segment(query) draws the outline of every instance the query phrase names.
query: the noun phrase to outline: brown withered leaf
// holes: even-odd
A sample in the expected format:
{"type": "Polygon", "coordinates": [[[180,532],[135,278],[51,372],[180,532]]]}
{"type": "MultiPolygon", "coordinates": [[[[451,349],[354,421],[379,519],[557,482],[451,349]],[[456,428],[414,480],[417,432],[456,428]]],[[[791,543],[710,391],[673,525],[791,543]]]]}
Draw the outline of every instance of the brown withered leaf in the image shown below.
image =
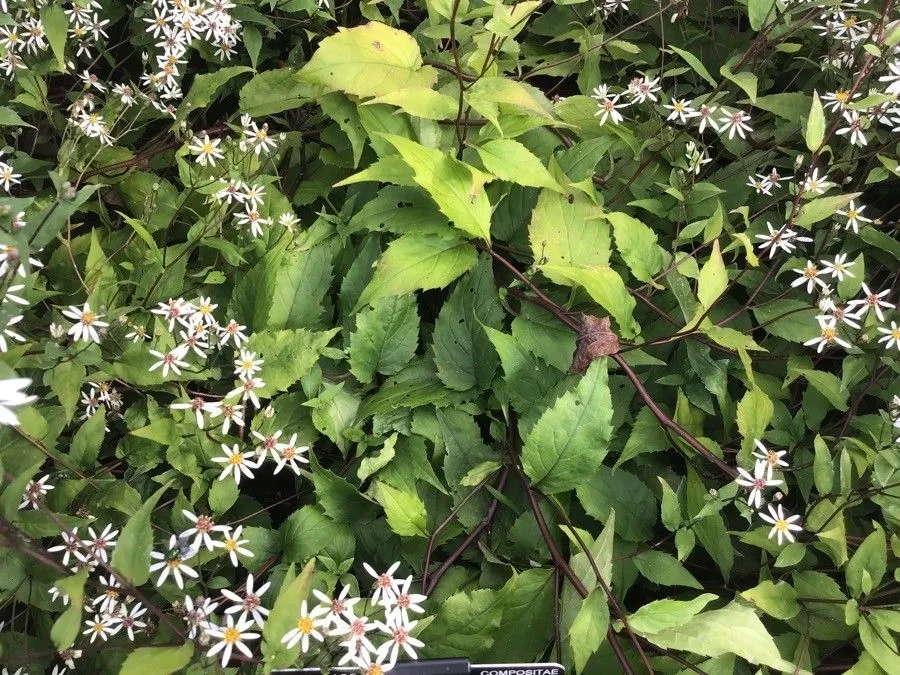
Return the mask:
{"type": "Polygon", "coordinates": [[[579,317],[580,325],[576,350],[570,370],[576,374],[583,374],[592,362],[599,357],[616,353],[620,350],[619,339],[611,329],[610,317],[598,317],[582,313],[579,317]]]}

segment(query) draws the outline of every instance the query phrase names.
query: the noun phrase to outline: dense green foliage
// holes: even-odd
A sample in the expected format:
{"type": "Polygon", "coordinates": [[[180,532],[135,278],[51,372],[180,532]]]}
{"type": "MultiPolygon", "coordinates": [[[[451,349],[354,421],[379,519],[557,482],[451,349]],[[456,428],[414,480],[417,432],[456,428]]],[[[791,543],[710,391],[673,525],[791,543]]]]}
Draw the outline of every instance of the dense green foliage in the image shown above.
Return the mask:
{"type": "Polygon", "coordinates": [[[157,0],[153,2],[0,0],[0,231],[3,304],[0,313],[0,662],[11,672],[155,673],[268,672],[275,667],[347,663],[378,675],[398,658],[463,656],[486,662],[559,660],[579,673],[899,673],[900,511],[900,330],[899,201],[900,18],[894,1],[682,0],[374,0],[335,6],[331,0],[157,0]],[[340,589],[355,607],[326,614],[340,589]],[[374,620],[353,643],[353,616],[374,620]]]}

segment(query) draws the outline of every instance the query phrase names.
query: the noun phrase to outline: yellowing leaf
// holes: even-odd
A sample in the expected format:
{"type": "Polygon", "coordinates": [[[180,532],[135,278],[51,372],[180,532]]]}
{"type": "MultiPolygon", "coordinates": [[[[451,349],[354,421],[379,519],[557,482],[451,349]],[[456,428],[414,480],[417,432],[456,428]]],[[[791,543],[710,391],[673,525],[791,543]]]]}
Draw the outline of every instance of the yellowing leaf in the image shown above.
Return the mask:
{"type": "Polygon", "coordinates": [[[470,244],[456,239],[427,235],[405,235],[393,241],[378,262],[372,279],[361,295],[357,303],[357,308],[379,298],[407,293],[420,289],[427,289],[444,287],[477,263],[476,249],[470,244]]]}
{"type": "Polygon", "coordinates": [[[636,303],[634,299],[629,293],[621,277],[609,265],[600,265],[588,268],[579,268],[560,265],[543,265],[540,269],[574,284],[583,286],[593,299],[611,314],[619,325],[621,335],[627,338],[636,337],[640,331],[640,327],[633,318],[633,313],[636,303]]]}
{"type": "Polygon", "coordinates": [[[715,240],[710,257],[701,269],[698,281],[698,299],[705,309],[710,309],[718,298],[724,291],[727,286],[728,278],[727,271],[721,254],[718,240],[715,240]]]}
{"type": "Polygon", "coordinates": [[[476,148],[487,170],[503,180],[531,187],[545,187],[558,192],[564,192],[564,190],[534,154],[519,142],[509,139],[496,139],[476,148]]]}
{"type": "Polygon", "coordinates": [[[455,118],[458,111],[458,101],[446,95],[429,88],[411,87],[396,90],[365,102],[363,105],[368,105],[382,103],[395,106],[412,116],[435,120],[455,118]]]}
{"type": "Polygon", "coordinates": [[[443,152],[401,137],[384,134],[384,138],[396,148],[405,162],[413,169],[415,182],[426,189],[441,211],[457,228],[472,236],[490,241],[491,206],[481,180],[477,177],[473,168],[443,152]]]}
{"type": "Polygon", "coordinates": [[[436,71],[429,67],[423,67],[419,48],[414,38],[407,33],[378,22],[370,22],[364,25],[348,29],[339,28],[337,33],[323,40],[310,60],[298,75],[302,80],[321,85],[331,90],[336,90],[362,97],[381,96],[400,89],[412,87],[431,88],[436,79],[436,71]]]}

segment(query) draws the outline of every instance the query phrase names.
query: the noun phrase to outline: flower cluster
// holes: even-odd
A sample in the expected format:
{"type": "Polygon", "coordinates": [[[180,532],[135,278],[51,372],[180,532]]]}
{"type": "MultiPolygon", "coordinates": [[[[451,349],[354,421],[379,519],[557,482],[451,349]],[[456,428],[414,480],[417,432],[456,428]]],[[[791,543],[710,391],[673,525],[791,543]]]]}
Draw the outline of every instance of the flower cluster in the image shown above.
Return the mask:
{"type": "Polygon", "coordinates": [[[786,451],[768,450],[761,441],[756,440],[753,455],[755,459],[753,474],[738,466],[737,484],[745,488],[749,488],[748,506],[757,510],[759,517],[772,526],[768,538],[776,536],[779,544],[785,539],[791,542],[795,541],[794,532],[802,531],[801,525],[797,522],[801,517],[797,515],[785,515],[783,508],[780,504],[776,507],[767,503],[768,514],[762,512],[763,494],[767,488],[781,485],[784,481],[774,478],[775,467],[785,468],[790,466],[784,458],[786,451]]]}

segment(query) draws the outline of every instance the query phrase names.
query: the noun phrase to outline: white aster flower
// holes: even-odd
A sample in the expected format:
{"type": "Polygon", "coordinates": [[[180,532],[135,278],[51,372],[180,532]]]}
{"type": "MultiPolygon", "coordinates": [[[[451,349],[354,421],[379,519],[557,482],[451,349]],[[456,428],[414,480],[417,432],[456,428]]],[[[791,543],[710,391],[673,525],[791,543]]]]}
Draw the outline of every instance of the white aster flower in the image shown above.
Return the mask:
{"type": "Polygon", "coordinates": [[[842,281],[845,277],[855,278],[855,275],[850,272],[849,268],[857,263],[846,261],[848,254],[837,254],[833,261],[822,260],[822,265],[826,268],[822,270],[822,274],[829,274],[838,281],[842,281]]]}
{"type": "Polygon", "coordinates": [[[328,610],[320,606],[316,606],[310,613],[306,600],[301,602],[300,615],[296,621],[296,627],[287,632],[281,640],[289,649],[300,643],[302,653],[309,651],[310,637],[322,643],[324,638],[318,628],[322,626],[324,619],[318,618],[328,610]]]}
{"type": "Polygon", "coordinates": [[[273,473],[277,474],[288,464],[292,471],[299,476],[301,472],[298,462],[302,464],[309,464],[308,458],[304,456],[309,450],[309,446],[296,446],[297,436],[295,432],[288,443],[280,443],[270,451],[276,462],[276,467],[273,473]]]}
{"type": "Polygon", "coordinates": [[[396,661],[401,647],[410,659],[419,658],[413,648],[423,648],[425,643],[409,635],[419,621],[412,621],[407,624],[391,620],[386,623],[378,623],[378,628],[389,636],[389,640],[379,647],[378,653],[388,656],[388,663],[392,668],[396,661]]]}
{"type": "Polygon", "coordinates": [[[827,175],[824,175],[819,179],[819,170],[817,166],[805,177],[802,188],[804,193],[809,192],[815,194],[822,194],[834,184],[827,180],[827,175]]]}
{"type": "Polygon", "coordinates": [[[376,580],[373,584],[375,590],[372,597],[372,603],[377,604],[386,598],[393,601],[399,594],[399,581],[392,576],[400,566],[400,562],[398,561],[389,567],[387,571],[383,573],[379,573],[367,563],[363,564],[364,570],[376,580]]]}
{"type": "Polygon", "coordinates": [[[772,505],[768,505],[769,516],[761,512],[760,517],[773,526],[769,534],[769,539],[776,535],[779,546],[784,538],[793,543],[795,539],[793,532],[802,531],[802,527],[795,522],[801,517],[799,515],[785,516],[782,505],[778,505],[776,510],[772,505]]]}
{"type": "Polygon", "coordinates": [[[819,336],[811,339],[804,342],[804,346],[816,346],[818,354],[822,352],[826,346],[837,344],[847,349],[851,349],[852,345],[838,336],[837,321],[834,317],[822,316],[817,316],[821,332],[819,336]]]}
{"type": "Polygon", "coordinates": [[[139,601],[128,609],[116,615],[111,618],[112,622],[121,629],[125,629],[128,636],[129,640],[134,641],[134,634],[147,628],[147,623],[139,619],[146,613],[147,609],[139,601]]]}
{"type": "Polygon", "coordinates": [[[673,97],[670,104],[662,106],[671,111],[667,117],[667,121],[673,121],[678,120],[683,124],[687,123],[687,120],[700,115],[699,111],[691,107],[691,102],[686,99],[677,99],[673,97]]]}
{"type": "Polygon", "coordinates": [[[197,424],[200,429],[205,429],[205,424],[204,413],[209,414],[211,418],[222,414],[222,403],[217,401],[208,401],[197,395],[188,402],[184,402],[174,403],[169,406],[173,409],[193,410],[197,424]]]}
{"type": "Polygon", "coordinates": [[[884,322],[884,314],[883,309],[894,309],[895,305],[886,301],[884,298],[890,293],[890,289],[886,289],[877,293],[873,292],[864,282],[861,287],[865,295],[864,299],[856,299],[848,302],[848,308],[859,306],[858,317],[864,315],[868,310],[873,309],[879,321],[884,322]]]}
{"type": "Polygon", "coordinates": [[[90,635],[90,641],[92,645],[98,636],[105,642],[109,636],[114,635],[119,629],[117,625],[108,617],[99,615],[95,615],[92,619],[85,621],[85,625],[88,626],[87,630],[83,631],[82,635],[90,635]]]}
{"type": "Polygon", "coordinates": [[[27,378],[11,378],[0,380],[0,426],[4,425],[19,426],[19,421],[17,416],[12,410],[12,408],[28,404],[38,399],[35,395],[26,395],[23,390],[31,385],[32,381],[27,378]]]}
{"type": "Polygon", "coordinates": [[[104,563],[108,562],[108,551],[116,546],[116,538],[119,534],[119,530],[113,530],[111,524],[108,524],[102,531],[100,535],[96,534],[92,527],[88,527],[89,538],[82,540],[82,544],[87,547],[93,557],[103,561],[104,563]]]}
{"type": "Polygon", "coordinates": [[[197,155],[196,162],[202,166],[214,167],[217,161],[223,159],[224,155],[219,147],[222,139],[211,139],[207,134],[202,137],[195,136],[188,150],[197,155]]]}
{"type": "Polygon", "coordinates": [[[422,594],[410,593],[410,589],[413,578],[410,574],[400,585],[399,592],[395,599],[391,602],[382,602],[388,613],[388,620],[392,616],[395,623],[402,625],[410,625],[410,619],[409,612],[414,612],[422,615],[425,611],[421,605],[428,597],[422,594]]]}
{"type": "Polygon", "coordinates": [[[186,596],[183,603],[185,608],[184,619],[189,628],[188,637],[195,640],[199,632],[205,632],[207,628],[213,626],[208,620],[218,605],[207,598],[200,596],[195,600],[190,596],[186,596]]]}
{"type": "Polygon", "coordinates": [[[846,211],[841,210],[837,210],[836,214],[843,216],[847,218],[845,229],[852,229],[855,233],[859,233],[859,223],[869,223],[873,220],[861,215],[866,207],[867,206],[861,205],[857,207],[854,200],[851,200],[846,211]]]}
{"type": "Polygon", "coordinates": [[[243,380],[240,386],[229,392],[228,397],[231,397],[240,394],[244,403],[249,399],[257,409],[261,407],[260,400],[256,390],[266,386],[264,381],[260,378],[252,377],[243,380]]]}
{"type": "Polygon", "coordinates": [[[226,465],[218,479],[223,481],[229,474],[233,475],[235,482],[239,484],[242,474],[251,480],[254,476],[251,469],[258,469],[261,462],[253,463],[249,460],[256,455],[255,451],[245,452],[241,452],[237,443],[230,447],[223,443],[222,448],[225,454],[225,456],[215,457],[211,460],[226,465]]]}
{"type": "Polygon", "coordinates": [[[171,535],[167,550],[159,552],[155,551],[151,552],[151,559],[158,561],[151,564],[149,569],[151,573],[162,570],[156,583],[157,587],[161,586],[170,574],[179,589],[183,589],[184,585],[183,575],[193,578],[198,578],[198,573],[192,568],[186,565],[184,561],[192,556],[193,551],[183,545],[175,535],[171,535]]]}
{"type": "Polygon", "coordinates": [[[313,589],[313,594],[327,610],[327,614],[323,618],[324,621],[331,624],[336,628],[350,621],[356,616],[353,607],[361,598],[349,596],[350,591],[350,587],[345,585],[337,596],[333,598],[316,589],[313,589]]]}
{"type": "Polygon", "coordinates": [[[249,543],[249,540],[241,539],[243,525],[239,525],[233,532],[225,532],[223,541],[214,540],[213,545],[218,548],[222,548],[227,552],[234,567],[238,566],[239,562],[238,555],[250,557],[255,557],[252,551],[243,547],[243,544],[249,543]]]}
{"type": "Polygon", "coordinates": [[[149,369],[150,373],[161,366],[163,377],[167,377],[170,369],[177,375],[181,375],[181,368],[188,368],[189,364],[182,359],[186,356],[186,351],[183,346],[179,346],[166,353],[164,353],[154,350],[150,350],[150,354],[154,356],[158,359],[149,369]]]}
{"type": "Polygon", "coordinates": [[[185,509],[182,509],[182,515],[194,524],[192,527],[182,532],[179,536],[180,539],[194,537],[192,547],[199,549],[202,543],[209,551],[213,551],[215,543],[211,535],[216,532],[222,532],[227,533],[231,528],[226,525],[216,525],[211,516],[203,515],[197,515],[185,509]]]}
{"type": "Polygon", "coordinates": [[[747,123],[752,116],[742,111],[738,110],[732,113],[725,113],[723,110],[723,115],[719,120],[720,127],[719,130],[723,134],[727,129],[729,139],[733,139],[735,134],[744,139],[746,138],[745,133],[753,130],[747,123]]]}
{"type": "Polygon", "coordinates": [[[900,352],[900,329],[896,321],[891,321],[889,328],[885,327],[878,327],[878,331],[884,334],[883,337],[878,338],[878,343],[885,343],[885,349],[888,350],[895,345],[900,352]]]}
{"type": "Polygon", "coordinates": [[[240,613],[237,623],[243,623],[251,618],[261,629],[270,611],[261,605],[261,597],[270,586],[272,582],[267,582],[254,590],[254,578],[252,572],[247,578],[243,597],[227,589],[221,589],[222,596],[235,603],[224,611],[230,615],[240,613]]]}
{"type": "Polygon", "coordinates": [[[738,485],[751,488],[747,502],[750,507],[760,508],[762,504],[762,492],[768,487],[780,485],[784,481],[778,480],[773,480],[770,475],[766,476],[768,463],[765,461],[756,461],[753,476],[744,469],[739,466],[737,470],[740,476],[735,480],[738,485]]]}
{"type": "Polygon", "coordinates": [[[242,344],[247,338],[245,332],[246,326],[238,324],[234,319],[231,319],[226,326],[222,327],[220,331],[219,344],[223,346],[230,340],[233,341],[235,348],[240,348],[242,344]]]}
{"type": "Polygon", "coordinates": [[[50,476],[46,475],[37,480],[30,480],[26,485],[23,494],[23,499],[19,507],[20,510],[30,507],[34,509],[38,509],[44,497],[49,491],[56,487],[48,483],[50,476]]]}
{"type": "Polygon", "coordinates": [[[259,639],[260,633],[248,632],[254,625],[252,621],[240,621],[236,624],[232,615],[226,615],[227,624],[222,627],[208,625],[204,633],[217,641],[207,652],[207,656],[214,656],[220,652],[222,653],[221,663],[223,668],[228,662],[235,647],[247,657],[252,657],[252,651],[244,644],[244,640],[252,640],[259,639]]]}
{"type": "Polygon", "coordinates": [[[860,113],[856,111],[846,111],[842,114],[847,125],[834,132],[838,135],[844,135],[849,134],[851,144],[862,147],[868,144],[863,129],[865,118],[860,116],[860,113]]]}
{"type": "Polygon", "coordinates": [[[265,360],[256,358],[256,353],[241,349],[239,358],[234,361],[235,368],[234,373],[242,379],[252,378],[261,368],[265,360]]]}
{"type": "Polygon", "coordinates": [[[93,312],[88,303],[85,303],[80,311],[76,306],[70,306],[62,312],[63,315],[76,322],[68,329],[68,334],[73,336],[74,341],[92,341],[99,344],[100,340],[100,335],[96,329],[108,327],[109,323],[98,320],[105,315],[93,312]]]}

